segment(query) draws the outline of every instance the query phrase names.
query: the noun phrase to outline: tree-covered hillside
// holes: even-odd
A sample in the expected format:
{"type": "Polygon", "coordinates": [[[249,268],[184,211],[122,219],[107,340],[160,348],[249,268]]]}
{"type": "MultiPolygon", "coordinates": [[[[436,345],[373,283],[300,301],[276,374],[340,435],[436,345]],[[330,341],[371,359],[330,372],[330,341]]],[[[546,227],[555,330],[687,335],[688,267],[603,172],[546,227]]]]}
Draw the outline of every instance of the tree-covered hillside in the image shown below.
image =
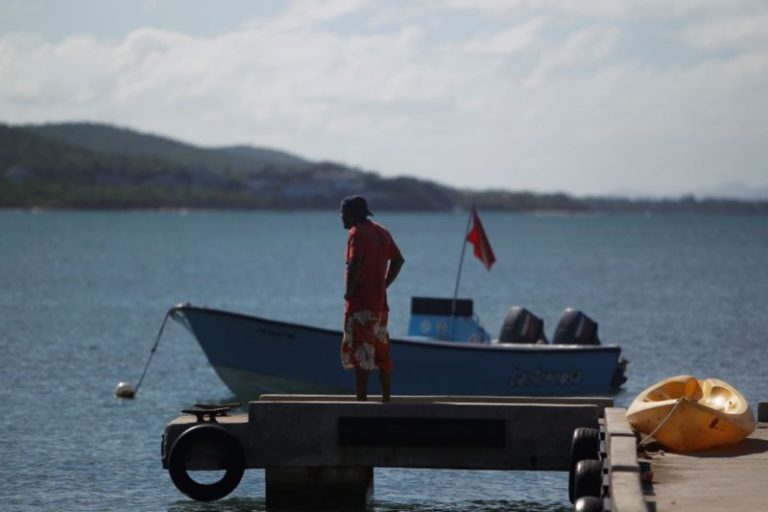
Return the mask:
{"type": "Polygon", "coordinates": [[[533,206],[563,209],[583,209],[583,205],[561,196],[538,196],[505,192],[467,193],[429,181],[405,177],[389,178],[330,162],[313,162],[281,151],[245,146],[203,148],[181,143],[170,139],[106,125],[87,123],[69,123],[29,126],[0,126],[0,207],[152,208],[156,207],[229,208],[337,208],[341,198],[350,194],[364,194],[378,209],[447,210],[468,205],[474,200],[493,208],[514,209],[529,209],[533,206]]]}
{"type": "Polygon", "coordinates": [[[280,151],[242,146],[209,149],[183,144],[169,139],[103,125],[87,124],[61,124],[38,126],[0,126],[0,207],[87,207],[117,208],[136,207],[262,208],[337,208],[341,197],[353,193],[364,193],[380,200],[382,208],[449,209],[457,196],[453,190],[433,183],[408,179],[383,179],[376,175],[328,162],[312,162],[280,151]]]}
{"type": "Polygon", "coordinates": [[[768,202],[717,201],[686,198],[675,200],[578,199],[564,194],[539,194],[501,190],[465,191],[410,177],[384,178],[379,175],[331,162],[315,162],[278,150],[245,146],[206,148],[186,144],[167,138],[103,124],[84,123],[9,126],[0,124],[0,207],[87,208],[174,208],[337,209],[341,198],[350,194],[366,195],[376,209],[439,210],[466,208],[474,202],[482,209],[521,211],[547,210],[564,211],[713,211],[768,212],[768,202]]]}

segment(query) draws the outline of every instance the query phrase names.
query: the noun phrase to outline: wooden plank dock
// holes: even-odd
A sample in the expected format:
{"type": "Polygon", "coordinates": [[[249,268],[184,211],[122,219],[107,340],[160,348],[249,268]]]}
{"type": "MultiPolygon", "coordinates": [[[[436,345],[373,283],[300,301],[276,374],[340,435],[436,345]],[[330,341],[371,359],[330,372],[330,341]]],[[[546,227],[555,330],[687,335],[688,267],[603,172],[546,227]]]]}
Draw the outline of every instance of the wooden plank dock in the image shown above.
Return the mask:
{"type": "Polygon", "coordinates": [[[651,465],[653,473],[652,488],[653,492],[648,501],[655,505],[656,511],[677,511],[718,512],[732,510],[755,511],[768,510],[768,423],[761,422],[753,434],[737,445],[729,447],[714,448],[705,452],[684,454],[660,452],[653,455],[651,465]]]}
{"type": "Polygon", "coordinates": [[[606,410],[605,428],[607,451],[607,469],[609,496],[605,501],[605,509],[614,512],[644,511],[667,512],[719,512],[731,510],[756,511],[768,510],[768,404],[760,403],[758,409],[758,425],[754,433],[737,445],[715,448],[701,452],[681,453],[666,452],[657,445],[650,444],[638,459],[636,455],[636,439],[623,418],[624,409],[612,408],[606,410]]]}

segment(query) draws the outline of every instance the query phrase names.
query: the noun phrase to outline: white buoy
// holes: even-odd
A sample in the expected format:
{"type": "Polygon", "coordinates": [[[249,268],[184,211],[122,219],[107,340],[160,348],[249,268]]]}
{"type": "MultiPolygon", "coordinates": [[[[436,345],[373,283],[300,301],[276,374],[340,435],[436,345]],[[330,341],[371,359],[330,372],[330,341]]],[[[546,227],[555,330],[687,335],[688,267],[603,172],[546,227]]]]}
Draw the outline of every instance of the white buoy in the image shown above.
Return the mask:
{"type": "Polygon", "coordinates": [[[120,398],[134,398],[135,390],[132,385],[128,382],[120,381],[117,385],[115,389],[115,395],[120,398]]]}

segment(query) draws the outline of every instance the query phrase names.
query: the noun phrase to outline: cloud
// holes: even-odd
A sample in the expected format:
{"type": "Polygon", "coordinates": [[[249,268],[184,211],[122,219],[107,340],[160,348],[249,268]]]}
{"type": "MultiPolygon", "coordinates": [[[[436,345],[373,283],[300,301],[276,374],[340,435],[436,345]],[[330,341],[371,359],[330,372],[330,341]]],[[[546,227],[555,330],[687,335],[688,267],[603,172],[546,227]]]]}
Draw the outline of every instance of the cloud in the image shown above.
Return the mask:
{"type": "Polygon", "coordinates": [[[768,9],[760,15],[750,15],[734,16],[724,19],[707,20],[692,24],[680,35],[682,40],[693,46],[709,50],[734,49],[765,49],[768,44],[768,9]]]}
{"type": "MultiPolygon", "coordinates": [[[[288,12],[266,22],[248,25],[237,31],[214,37],[198,37],[155,29],[138,29],[119,41],[77,35],[53,44],[36,35],[10,34],[0,38],[0,74],[8,78],[0,83],[1,113],[6,119],[75,118],[89,117],[101,120],[119,114],[123,123],[152,124],[163,130],[198,141],[212,134],[191,120],[201,116],[220,125],[231,123],[233,127],[220,132],[216,143],[232,136],[244,116],[264,125],[255,137],[273,127],[290,126],[292,130],[335,130],[345,125],[344,116],[373,103],[430,101],[442,94],[444,83],[423,72],[418,49],[420,30],[405,26],[396,31],[344,37],[324,28],[322,23],[363,4],[349,1],[332,4],[321,2],[296,2],[288,12]]],[[[351,118],[362,117],[358,111],[351,118]]]]}
{"type": "Polygon", "coordinates": [[[465,50],[469,52],[509,54],[533,47],[537,42],[541,36],[541,32],[546,23],[546,18],[542,17],[537,17],[526,22],[490,35],[485,35],[476,38],[466,43],[465,50]]]}
{"type": "Polygon", "coordinates": [[[368,0],[298,0],[293,3],[289,12],[292,15],[296,15],[315,20],[331,20],[351,13],[359,9],[366,4],[368,0]]]}
{"type": "Polygon", "coordinates": [[[340,18],[358,11],[366,5],[369,0],[295,0],[287,6],[286,10],[271,18],[264,20],[257,20],[244,25],[262,28],[272,33],[291,30],[304,29],[340,18]]]}
{"type": "Polygon", "coordinates": [[[620,30],[616,27],[591,26],[571,33],[563,43],[552,50],[545,53],[536,69],[532,72],[527,81],[531,85],[540,84],[549,75],[559,70],[579,68],[589,70],[591,65],[607,59],[611,54],[615,46],[620,30]]]}
{"type": "Polygon", "coordinates": [[[748,14],[723,17],[721,2],[673,3],[662,23],[643,24],[647,16],[664,16],[657,0],[650,0],[642,14],[630,12],[637,4],[596,2],[453,2],[454,9],[437,9],[433,3],[408,2],[408,14],[401,18],[395,4],[352,1],[294,2],[272,17],[247,20],[228,32],[208,36],[160,28],[138,27],[119,39],[84,34],[57,40],[19,31],[0,36],[0,116],[4,123],[83,119],[112,122],[207,145],[241,143],[277,146],[313,158],[329,158],[390,174],[412,174],[458,185],[596,193],[620,188],[648,192],[670,189],[684,191],[691,178],[700,180],[699,187],[715,185],[719,177],[759,182],[768,153],[758,135],[768,131],[768,49],[761,23],[750,22],[755,4],[744,4],[748,14]]]}
{"type": "Polygon", "coordinates": [[[449,0],[448,5],[455,9],[490,12],[495,14],[502,13],[512,13],[524,11],[546,12],[550,14],[562,14],[614,19],[624,16],[630,8],[627,3],[620,2],[613,0],[586,0],[572,1],[550,0],[449,0]]]}

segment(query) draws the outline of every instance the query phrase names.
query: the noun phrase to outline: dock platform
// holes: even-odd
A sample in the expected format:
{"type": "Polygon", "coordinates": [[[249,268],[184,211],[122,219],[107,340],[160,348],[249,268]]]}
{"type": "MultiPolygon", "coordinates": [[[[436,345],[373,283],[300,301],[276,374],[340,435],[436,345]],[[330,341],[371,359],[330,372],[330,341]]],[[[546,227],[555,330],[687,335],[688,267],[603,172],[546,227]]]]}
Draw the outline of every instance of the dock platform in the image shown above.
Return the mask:
{"type": "Polygon", "coordinates": [[[265,468],[266,507],[271,508],[365,508],[372,497],[374,467],[564,471],[569,473],[569,496],[577,510],[603,512],[698,512],[735,510],[756,511],[768,510],[768,403],[758,404],[757,429],[740,444],[691,453],[669,453],[656,444],[640,445],[638,436],[626,420],[626,409],[614,407],[610,398],[583,398],[458,397],[446,396],[393,397],[392,403],[357,402],[350,396],[272,395],[248,404],[247,414],[227,415],[229,407],[198,405],[167,425],[163,436],[162,461],[178,489],[196,500],[216,500],[235,489],[246,468],[265,468]],[[214,484],[199,484],[187,472],[224,469],[224,477],[214,484]]]}
{"type": "Polygon", "coordinates": [[[217,407],[185,409],[186,414],[168,424],[163,435],[162,461],[177,488],[194,499],[213,500],[223,497],[236,487],[245,468],[264,468],[267,508],[315,508],[320,504],[333,508],[364,508],[372,497],[374,467],[455,469],[569,471],[571,464],[570,448],[574,430],[580,428],[598,429],[600,416],[613,401],[604,398],[461,397],[443,396],[393,397],[391,403],[357,402],[350,396],[283,396],[266,396],[248,404],[248,413],[212,417],[207,411],[217,411],[217,407]],[[200,484],[187,472],[218,470],[225,469],[225,476],[215,484],[200,484]]]}
{"type": "Polygon", "coordinates": [[[719,512],[732,510],[749,511],[768,511],[768,404],[760,403],[758,407],[758,424],[756,430],[747,438],[737,445],[713,448],[702,452],[678,453],[668,452],[656,444],[649,444],[637,454],[637,440],[623,417],[625,410],[618,408],[606,409],[605,431],[607,454],[608,497],[605,501],[605,509],[614,512],[719,512]]]}

